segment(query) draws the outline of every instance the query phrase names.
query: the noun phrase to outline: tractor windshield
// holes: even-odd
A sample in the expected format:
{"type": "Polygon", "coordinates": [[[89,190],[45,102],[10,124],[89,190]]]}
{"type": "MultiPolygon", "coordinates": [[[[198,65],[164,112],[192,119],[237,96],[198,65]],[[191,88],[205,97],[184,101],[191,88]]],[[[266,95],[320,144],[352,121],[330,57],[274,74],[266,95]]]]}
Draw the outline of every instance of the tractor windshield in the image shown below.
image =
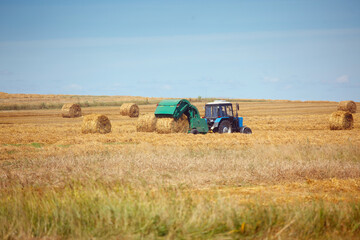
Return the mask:
{"type": "Polygon", "coordinates": [[[232,105],[206,105],[205,108],[205,117],[208,118],[228,117],[233,115],[232,105]]]}
{"type": "Polygon", "coordinates": [[[220,106],[220,115],[218,116],[225,117],[233,116],[232,105],[224,105],[220,106]]]}

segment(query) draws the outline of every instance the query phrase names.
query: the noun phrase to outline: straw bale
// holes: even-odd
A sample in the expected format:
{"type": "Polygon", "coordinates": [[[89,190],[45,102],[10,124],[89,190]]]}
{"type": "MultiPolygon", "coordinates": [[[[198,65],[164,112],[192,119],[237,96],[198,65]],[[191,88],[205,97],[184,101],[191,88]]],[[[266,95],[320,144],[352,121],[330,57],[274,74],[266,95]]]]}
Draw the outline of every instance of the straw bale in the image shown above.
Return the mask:
{"type": "Polygon", "coordinates": [[[125,103],[121,105],[120,110],[120,114],[124,116],[134,117],[138,117],[139,115],[139,107],[134,103],[125,103]]]}
{"type": "Polygon", "coordinates": [[[356,103],[353,101],[341,101],[338,106],[338,110],[343,111],[347,111],[351,113],[356,113],[356,103]]]}
{"type": "Polygon", "coordinates": [[[351,113],[344,111],[335,111],[337,112],[333,112],[329,119],[330,125],[330,129],[333,130],[339,130],[352,129],[353,127],[353,117],[351,113]]]}
{"type": "Polygon", "coordinates": [[[85,115],[83,121],[81,131],[86,134],[87,133],[100,133],[105,134],[111,132],[111,125],[110,121],[105,115],[97,114],[92,114],[90,115],[85,115]]]}
{"type": "Polygon", "coordinates": [[[66,103],[68,104],[64,104],[61,110],[62,112],[62,117],[66,118],[70,118],[81,117],[81,115],[82,117],[81,108],[79,104],[70,103],[66,103]]]}
{"type": "Polygon", "coordinates": [[[187,133],[189,129],[189,123],[187,117],[184,115],[183,115],[177,120],[176,120],[173,118],[158,118],[156,122],[156,132],[159,133],[187,133]]]}
{"type": "Polygon", "coordinates": [[[156,125],[157,119],[154,114],[144,114],[146,115],[141,115],[138,119],[136,124],[136,128],[137,132],[154,132],[156,128],[156,125]]]}

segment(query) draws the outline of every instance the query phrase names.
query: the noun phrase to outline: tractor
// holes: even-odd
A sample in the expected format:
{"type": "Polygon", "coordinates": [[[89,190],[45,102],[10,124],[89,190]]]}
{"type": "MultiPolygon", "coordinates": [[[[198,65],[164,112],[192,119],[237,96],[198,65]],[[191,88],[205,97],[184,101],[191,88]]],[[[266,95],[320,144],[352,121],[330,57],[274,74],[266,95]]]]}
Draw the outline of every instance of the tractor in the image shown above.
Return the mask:
{"type": "Polygon", "coordinates": [[[248,134],[252,133],[251,129],[243,125],[243,118],[238,116],[239,104],[236,105],[236,117],[233,113],[233,108],[231,103],[220,100],[205,104],[205,117],[201,118],[198,109],[187,100],[185,99],[166,99],[168,100],[163,100],[158,104],[154,114],[158,118],[173,118],[177,120],[184,114],[187,118],[189,122],[189,128],[188,133],[196,134],[200,133],[205,134],[211,130],[212,132],[223,133],[227,133],[238,132],[248,134]]]}
{"type": "Polygon", "coordinates": [[[221,100],[216,100],[213,102],[207,103],[205,106],[205,118],[207,122],[209,128],[212,132],[223,133],[227,133],[238,132],[246,134],[250,134],[252,133],[251,129],[243,124],[243,117],[238,117],[239,104],[236,104],[236,115],[234,115],[233,107],[232,103],[221,100]]]}

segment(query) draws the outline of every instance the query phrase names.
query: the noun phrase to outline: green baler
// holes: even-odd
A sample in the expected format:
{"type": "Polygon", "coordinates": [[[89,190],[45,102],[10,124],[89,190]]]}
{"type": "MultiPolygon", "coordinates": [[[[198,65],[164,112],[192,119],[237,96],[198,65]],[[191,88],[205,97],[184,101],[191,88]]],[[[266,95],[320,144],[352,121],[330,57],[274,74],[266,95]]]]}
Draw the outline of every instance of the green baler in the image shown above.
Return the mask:
{"type": "Polygon", "coordinates": [[[177,121],[184,113],[189,121],[189,133],[202,133],[204,134],[208,132],[208,127],[207,123],[205,119],[201,118],[198,109],[193,105],[191,105],[189,101],[185,99],[171,99],[167,100],[162,100],[158,105],[155,111],[155,116],[159,118],[167,117],[168,118],[173,118],[177,121]]]}

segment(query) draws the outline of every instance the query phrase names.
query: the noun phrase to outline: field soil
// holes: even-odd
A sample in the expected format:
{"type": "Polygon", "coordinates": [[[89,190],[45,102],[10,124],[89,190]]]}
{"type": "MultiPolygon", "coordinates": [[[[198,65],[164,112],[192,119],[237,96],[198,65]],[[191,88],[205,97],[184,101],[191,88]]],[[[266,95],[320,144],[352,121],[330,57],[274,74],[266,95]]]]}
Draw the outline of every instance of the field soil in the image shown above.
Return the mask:
{"type": "MultiPolygon", "coordinates": [[[[252,129],[253,135],[212,133],[195,135],[182,133],[165,134],[136,132],[136,118],[121,116],[119,106],[82,107],[82,116],[94,113],[106,115],[111,122],[112,132],[107,134],[81,134],[82,118],[61,118],[61,109],[15,110],[0,111],[0,226],[4,226],[0,231],[0,238],[116,238],[163,238],[230,239],[234,238],[305,239],[359,239],[360,233],[360,113],[353,114],[355,127],[351,130],[329,130],[329,116],[337,109],[337,102],[303,101],[239,100],[231,100],[240,104],[239,116],[244,117],[244,124],[252,129]]],[[[82,102],[119,102],[144,101],[144,105],[139,105],[140,115],[154,113],[159,98],[129,97],[7,94],[1,93],[0,105],[82,102]]],[[[196,98],[191,100],[203,116],[205,103],[196,98]]]]}

